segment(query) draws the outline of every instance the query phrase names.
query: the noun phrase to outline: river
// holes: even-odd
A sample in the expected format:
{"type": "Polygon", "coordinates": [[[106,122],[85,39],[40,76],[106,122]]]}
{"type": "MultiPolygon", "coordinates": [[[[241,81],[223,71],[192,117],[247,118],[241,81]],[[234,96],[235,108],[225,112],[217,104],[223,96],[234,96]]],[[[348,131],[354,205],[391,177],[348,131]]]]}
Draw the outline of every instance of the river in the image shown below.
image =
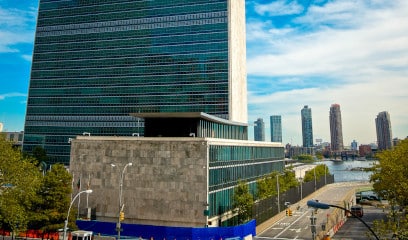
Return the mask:
{"type": "Polygon", "coordinates": [[[361,168],[359,167],[365,168],[370,167],[378,161],[368,160],[363,161],[353,160],[346,160],[344,161],[325,161],[318,163],[320,164],[322,163],[327,165],[331,174],[334,174],[334,178],[335,182],[339,182],[360,181],[369,181],[372,172],[361,171],[351,170],[352,169],[361,168]]]}

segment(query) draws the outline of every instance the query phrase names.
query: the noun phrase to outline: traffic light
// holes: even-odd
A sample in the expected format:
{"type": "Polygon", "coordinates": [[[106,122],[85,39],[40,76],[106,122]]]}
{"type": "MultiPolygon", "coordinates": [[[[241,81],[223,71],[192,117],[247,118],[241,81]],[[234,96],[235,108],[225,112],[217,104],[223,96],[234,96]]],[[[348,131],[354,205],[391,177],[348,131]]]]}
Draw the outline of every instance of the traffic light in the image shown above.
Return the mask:
{"type": "Polygon", "coordinates": [[[122,221],[126,218],[124,217],[124,213],[122,210],[120,213],[120,221],[122,221]]]}
{"type": "Polygon", "coordinates": [[[292,216],[292,210],[290,209],[288,209],[288,212],[289,216],[292,216]]]}
{"type": "Polygon", "coordinates": [[[286,209],[286,216],[289,216],[289,209],[286,209]]]}

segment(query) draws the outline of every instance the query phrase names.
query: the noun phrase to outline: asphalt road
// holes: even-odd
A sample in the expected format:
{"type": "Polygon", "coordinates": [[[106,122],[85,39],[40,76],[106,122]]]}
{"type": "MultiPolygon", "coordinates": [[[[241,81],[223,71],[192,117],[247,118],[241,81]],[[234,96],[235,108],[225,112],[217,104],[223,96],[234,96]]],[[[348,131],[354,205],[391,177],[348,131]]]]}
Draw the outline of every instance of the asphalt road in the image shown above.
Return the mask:
{"type": "Polygon", "coordinates": [[[274,239],[289,239],[308,240],[312,239],[311,224],[312,211],[316,219],[316,226],[317,232],[320,232],[330,216],[335,211],[340,211],[336,208],[332,208],[325,210],[319,209],[315,215],[314,209],[310,208],[306,205],[306,201],[309,200],[314,199],[324,203],[340,206],[344,206],[344,199],[349,199],[354,193],[355,188],[368,185],[367,183],[357,182],[346,182],[342,183],[336,183],[328,185],[322,189],[307,197],[298,203],[294,204],[290,206],[293,211],[293,216],[287,216],[283,213],[277,215],[273,221],[268,221],[259,231],[255,239],[261,240],[274,239]]]}
{"type": "MultiPolygon", "coordinates": [[[[356,218],[350,217],[347,221],[331,239],[334,240],[366,240],[370,238],[375,240],[375,238],[367,227],[360,221],[356,218]]],[[[382,208],[378,208],[373,206],[368,206],[364,205],[364,215],[361,219],[371,228],[372,228],[374,220],[386,219],[386,214],[382,208]]]]}

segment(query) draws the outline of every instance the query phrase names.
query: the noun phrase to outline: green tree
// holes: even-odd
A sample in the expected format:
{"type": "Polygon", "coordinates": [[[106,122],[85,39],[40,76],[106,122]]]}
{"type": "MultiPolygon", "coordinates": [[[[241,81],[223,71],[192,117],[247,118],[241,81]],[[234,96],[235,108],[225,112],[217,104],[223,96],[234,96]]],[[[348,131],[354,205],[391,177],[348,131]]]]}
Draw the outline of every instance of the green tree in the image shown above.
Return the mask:
{"type": "Polygon", "coordinates": [[[257,180],[257,198],[260,199],[265,199],[269,197],[277,195],[277,184],[276,175],[279,173],[277,172],[272,172],[267,176],[261,179],[257,180]]]}
{"type": "Polygon", "coordinates": [[[324,158],[323,153],[319,151],[318,153],[317,151],[315,155],[318,160],[322,160],[324,158]]]}
{"type": "Polygon", "coordinates": [[[304,155],[299,155],[298,154],[297,159],[300,161],[304,163],[313,163],[314,161],[313,156],[311,155],[302,154],[304,155]]]}
{"type": "MultiPolygon", "coordinates": [[[[72,177],[65,168],[63,164],[54,164],[50,170],[46,172],[45,176],[43,178],[42,184],[38,191],[38,195],[42,196],[32,210],[35,213],[30,226],[34,229],[39,229],[47,231],[54,231],[58,229],[63,228],[70,202],[69,196],[72,191],[71,182],[72,184],[72,177]]],[[[77,228],[75,224],[75,209],[71,209],[69,223],[69,227],[73,229],[77,228]]]]}
{"type": "Polygon", "coordinates": [[[325,164],[320,164],[318,165],[317,165],[312,169],[306,172],[304,178],[304,182],[307,182],[314,181],[315,177],[318,179],[323,176],[331,174],[328,168],[325,164]]]}
{"type": "Polygon", "coordinates": [[[288,167],[290,168],[285,169],[283,173],[278,173],[280,172],[275,171],[271,173],[267,176],[257,181],[257,199],[264,199],[269,197],[276,196],[277,194],[278,182],[279,184],[279,193],[283,193],[289,189],[295,187],[299,184],[296,178],[295,173],[293,170],[293,167],[288,167]]]}
{"type": "Polygon", "coordinates": [[[377,154],[377,158],[379,159],[378,163],[374,165],[372,169],[373,173],[370,178],[370,181],[373,182],[373,187],[380,197],[387,198],[390,202],[394,201],[396,205],[397,204],[404,207],[408,205],[408,139],[402,141],[394,148],[390,150],[385,150],[377,154]]]}
{"type": "Polygon", "coordinates": [[[39,163],[43,162],[47,163],[48,162],[48,158],[46,152],[46,151],[43,147],[39,146],[37,146],[33,148],[32,155],[37,161],[39,163]]]}
{"type": "Polygon", "coordinates": [[[379,162],[373,166],[370,181],[373,182],[373,189],[380,197],[388,199],[388,201],[391,206],[391,210],[387,219],[387,221],[380,222],[376,222],[375,230],[385,232],[397,234],[399,239],[408,239],[408,222],[407,215],[403,213],[408,204],[408,139],[405,139],[392,149],[382,151],[376,154],[379,162]],[[401,211],[397,210],[397,205],[401,211]]]}
{"type": "Polygon", "coordinates": [[[233,207],[238,213],[238,218],[240,223],[243,223],[249,220],[252,215],[252,209],[254,202],[253,197],[249,190],[249,187],[246,182],[240,181],[238,185],[234,190],[233,199],[233,207]]]}
{"type": "Polygon", "coordinates": [[[0,137],[0,219],[0,226],[4,229],[9,230],[15,233],[26,230],[28,224],[30,220],[31,214],[30,210],[35,203],[38,196],[36,194],[41,184],[41,177],[40,173],[35,165],[35,160],[24,156],[22,154],[19,150],[12,147],[12,143],[7,141],[2,137],[0,137]]]}

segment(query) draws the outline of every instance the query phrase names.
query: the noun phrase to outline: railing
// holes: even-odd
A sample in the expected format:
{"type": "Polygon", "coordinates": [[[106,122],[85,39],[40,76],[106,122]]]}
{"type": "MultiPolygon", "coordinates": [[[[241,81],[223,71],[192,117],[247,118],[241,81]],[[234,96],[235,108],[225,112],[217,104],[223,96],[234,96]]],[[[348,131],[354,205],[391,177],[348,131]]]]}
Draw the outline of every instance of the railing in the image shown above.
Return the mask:
{"type": "Polygon", "coordinates": [[[264,222],[274,216],[278,214],[278,209],[282,210],[286,208],[285,203],[288,202],[293,204],[299,201],[327,184],[334,183],[334,175],[326,175],[328,176],[323,176],[316,180],[316,185],[315,181],[305,182],[300,186],[290,189],[285,192],[281,193],[279,197],[280,209],[277,205],[278,201],[277,196],[275,196],[256,202],[253,207],[252,218],[256,220],[256,224],[258,225],[264,222]]]}

